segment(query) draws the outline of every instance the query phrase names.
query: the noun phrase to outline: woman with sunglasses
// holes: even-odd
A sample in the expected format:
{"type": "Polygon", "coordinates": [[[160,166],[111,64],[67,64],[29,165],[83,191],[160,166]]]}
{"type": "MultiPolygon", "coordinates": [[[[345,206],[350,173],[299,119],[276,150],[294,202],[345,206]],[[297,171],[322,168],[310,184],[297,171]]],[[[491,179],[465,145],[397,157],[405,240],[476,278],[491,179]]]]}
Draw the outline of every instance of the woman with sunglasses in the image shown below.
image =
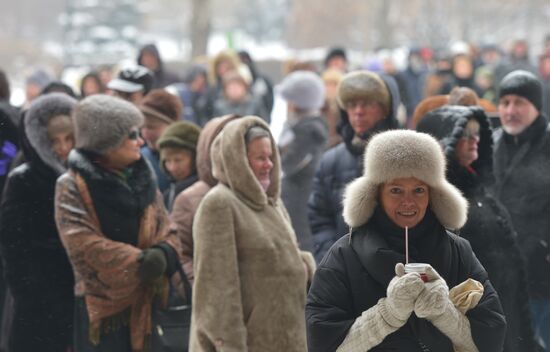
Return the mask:
{"type": "Polygon", "coordinates": [[[537,351],[528,303],[528,299],[525,264],[517,243],[515,232],[507,211],[501,203],[489,193],[487,186],[494,184],[492,165],[492,134],[486,114],[480,107],[446,106],[429,113],[422,118],[416,127],[418,131],[428,133],[437,138],[445,151],[447,162],[447,179],[462,192],[470,204],[467,222],[461,230],[461,236],[469,240],[476,255],[489,274],[490,280],[498,294],[507,320],[507,328],[505,342],[503,351],[537,351]]]}
{"type": "Polygon", "coordinates": [[[135,106],[121,99],[104,95],[93,95],[79,102],[72,116],[75,124],[76,148],[70,153],[68,162],[69,171],[58,179],[55,202],[57,226],[75,273],[75,350],[80,352],[99,351],[119,351],[123,352],[147,350],[151,332],[151,306],[154,299],[166,299],[168,280],[176,270],[178,264],[177,248],[174,234],[168,230],[168,219],[161,195],[157,189],[151,168],[141,156],[140,151],[143,141],[139,136],[138,129],[143,122],[143,115],[135,106]]]}

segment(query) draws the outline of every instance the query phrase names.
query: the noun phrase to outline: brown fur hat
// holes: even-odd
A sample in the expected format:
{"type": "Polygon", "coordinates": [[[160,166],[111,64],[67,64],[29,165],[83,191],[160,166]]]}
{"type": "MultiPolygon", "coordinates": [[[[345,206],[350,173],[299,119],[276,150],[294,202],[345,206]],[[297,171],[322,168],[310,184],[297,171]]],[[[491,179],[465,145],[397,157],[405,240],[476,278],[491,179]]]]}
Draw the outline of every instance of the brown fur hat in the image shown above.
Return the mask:
{"type": "Polygon", "coordinates": [[[345,75],[340,82],[337,89],[337,102],[343,110],[349,102],[360,100],[373,101],[377,102],[383,107],[385,115],[391,110],[390,93],[384,82],[377,74],[367,71],[355,71],[345,75]]]}
{"type": "Polygon", "coordinates": [[[169,124],[177,121],[180,119],[183,109],[183,105],[179,98],[163,89],[155,89],[144,97],[139,108],[146,117],[153,117],[169,124]]]}

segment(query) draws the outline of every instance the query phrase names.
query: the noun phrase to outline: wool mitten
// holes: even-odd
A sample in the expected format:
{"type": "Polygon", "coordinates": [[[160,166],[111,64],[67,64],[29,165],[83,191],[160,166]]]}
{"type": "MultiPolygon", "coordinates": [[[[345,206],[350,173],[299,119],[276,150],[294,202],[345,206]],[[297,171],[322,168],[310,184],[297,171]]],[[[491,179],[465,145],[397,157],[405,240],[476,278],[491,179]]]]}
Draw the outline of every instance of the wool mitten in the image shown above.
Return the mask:
{"type": "Polygon", "coordinates": [[[425,273],[428,277],[428,281],[425,285],[425,289],[420,293],[414,305],[415,314],[420,318],[424,318],[428,320],[437,328],[451,340],[456,352],[477,352],[478,350],[473,341],[471,333],[470,324],[468,318],[455,307],[449,297],[449,289],[444,279],[430,266],[425,273]]]}
{"type": "Polygon", "coordinates": [[[138,260],[140,262],[140,266],[138,270],[138,274],[142,282],[149,284],[153,283],[156,280],[163,275],[166,270],[167,262],[165,254],[163,250],[159,248],[148,248],[143,250],[138,260]]]}
{"type": "Polygon", "coordinates": [[[387,289],[387,296],[379,300],[377,304],[367,310],[359,317],[355,321],[343,342],[336,351],[340,352],[366,351],[381,343],[386,336],[397,330],[405,324],[413,310],[415,301],[420,293],[424,288],[424,283],[418,273],[414,273],[404,274],[403,264],[400,263],[396,265],[396,272],[397,276],[392,279],[387,289]]]}

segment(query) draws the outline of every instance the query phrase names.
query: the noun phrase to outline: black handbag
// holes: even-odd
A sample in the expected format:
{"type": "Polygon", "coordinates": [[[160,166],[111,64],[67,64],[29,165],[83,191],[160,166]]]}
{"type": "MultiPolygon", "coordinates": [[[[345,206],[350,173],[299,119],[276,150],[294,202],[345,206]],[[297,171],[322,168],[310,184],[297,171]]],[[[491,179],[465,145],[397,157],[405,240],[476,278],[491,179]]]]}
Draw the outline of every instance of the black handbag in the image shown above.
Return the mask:
{"type": "Polygon", "coordinates": [[[167,308],[160,308],[154,303],[152,310],[152,325],[151,348],[152,352],[188,352],[191,320],[192,294],[191,286],[187,278],[180,265],[177,265],[177,271],[181,277],[187,299],[186,302],[182,297],[178,295],[174,287],[170,284],[169,304],[167,308]]]}

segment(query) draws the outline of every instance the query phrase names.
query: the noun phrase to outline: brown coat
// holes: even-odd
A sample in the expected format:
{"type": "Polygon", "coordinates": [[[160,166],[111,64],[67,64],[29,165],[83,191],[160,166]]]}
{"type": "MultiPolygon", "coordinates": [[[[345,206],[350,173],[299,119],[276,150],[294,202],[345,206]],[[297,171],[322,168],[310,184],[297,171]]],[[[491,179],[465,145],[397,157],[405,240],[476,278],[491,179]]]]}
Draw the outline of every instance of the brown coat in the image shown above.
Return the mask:
{"type": "Polygon", "coordinates": [[[212,119],[206,124],[201,132],[197,145],[196,161],[199,180],[179,194],[175,200],[172,212],[170,216],[172,225],[181,243],[181,251],[180,255],[185,272],[190,282],[193,283],[194,279],[193,266],[193,233],[192,229],[194,216],[201,201],[205,195],[212,187],[216,185],[217,181],[212,174],[210,154],[210,147],[214,139],[227,123],[239,117],[238,115],[227,115],[222,117],[212,119]]]}
{"type": "MultiPolygon", "coordinates": [[[[151,333],[151,304],[154,294],[154,288],[141,282],[137,274],[139,265],[138,258],[143,249],[163,241],[178,249],[178,244],[173,233],[169,232],[169,220],[160,194],[157,190],[156,198],[153,203],[146,207],[140,220],[138,240],[137,246],[112,240],[104,235],[86,183],[78,173],[72,171],[60,177],[57,182],[55,202],[55,217],[61,239],[70,259],[75,276],[75,296],[85,298],[90,324],[90,330],[99,333],[102,321],[130,308],[130,325],[132,349],[137,352],[143,350],[146,336],[151,333]]],[[[160,284],[161,292],[167,293],[167,279],[160,284]]]]}
{"type": "Polygon", "coordinates": [[[211,151],[214,173],[220,183],[207,194],[199,206],[193,227],[195,244],[195,283],[193,297],[193,312],[190,351],[217,351],[306,352],[305,318],[304,314],[307,276],[312,274],[314,263],[311,254],[299,251],[294,233],[279,195],[280,179],[280,162],[275,143],[272,138],[273,158],[272,183],[265,193],[248,165],[244,135],[250,127],[257,125],[269,128],[259,117],[245,117],[228,124],[215,140],[211,151]],[[308,274],[303,270],[306,265],[308,269],[308,274]]]}

